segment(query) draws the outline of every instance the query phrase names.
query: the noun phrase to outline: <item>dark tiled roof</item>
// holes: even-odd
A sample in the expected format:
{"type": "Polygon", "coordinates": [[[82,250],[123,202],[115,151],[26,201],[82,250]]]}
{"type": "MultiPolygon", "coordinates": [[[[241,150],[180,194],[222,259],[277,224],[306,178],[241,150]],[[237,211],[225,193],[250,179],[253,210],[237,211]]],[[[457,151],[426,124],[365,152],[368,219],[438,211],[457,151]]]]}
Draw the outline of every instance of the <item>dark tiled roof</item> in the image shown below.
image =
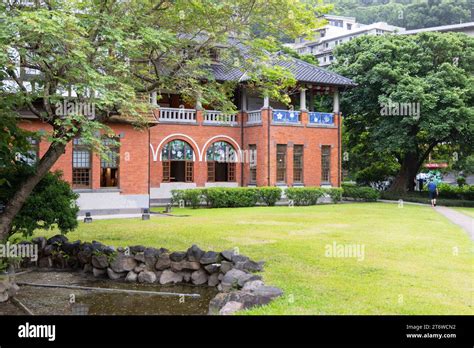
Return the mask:
{"type": "MultiPolygon", "coordinates": [[[[338,86],[356,86],[356,83],[349,79],[340,75],[317,66],[281,53],[276,59],[275,57],[273,64],[287,69],[295,76],[296,80],[300,82],[338,86]]],[[[224,63],[212,65],[212,72],[217,81],[246,81],[249,77],[244,72],[237,68],[235,68],[224,62],[224,63]]]]}

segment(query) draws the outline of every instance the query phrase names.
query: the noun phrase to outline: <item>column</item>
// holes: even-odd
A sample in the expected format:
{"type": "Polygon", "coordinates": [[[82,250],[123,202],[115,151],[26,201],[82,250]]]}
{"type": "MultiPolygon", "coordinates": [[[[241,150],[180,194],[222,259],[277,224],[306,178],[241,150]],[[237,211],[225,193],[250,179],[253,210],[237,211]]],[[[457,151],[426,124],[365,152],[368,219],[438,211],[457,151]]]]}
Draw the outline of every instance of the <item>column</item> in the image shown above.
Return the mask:
{"type": "Polygon", "coordinates": [[[333,97],[333,112],[335,113],[339,113],[339,91],[337,88],[334,92],[333,97]]]}
{"type": "Polygon", "coordinates": [[[300,110],[303,111],[307,111],[306,102],[306,88],[300,88],[300,110]]]}

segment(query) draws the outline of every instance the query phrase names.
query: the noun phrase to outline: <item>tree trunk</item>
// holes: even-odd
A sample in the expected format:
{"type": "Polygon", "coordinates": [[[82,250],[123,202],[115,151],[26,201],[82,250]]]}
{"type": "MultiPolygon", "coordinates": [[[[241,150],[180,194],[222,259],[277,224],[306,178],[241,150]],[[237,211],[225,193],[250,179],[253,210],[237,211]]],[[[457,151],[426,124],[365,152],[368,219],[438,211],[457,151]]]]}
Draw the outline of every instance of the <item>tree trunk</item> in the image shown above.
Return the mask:
{"type": "Polygon", "coordinates": [[[66,145],[61,143],[53,143],[49,148],[38,164],[35,173],[27,177],[15,193],[11,199],[7,201],[4,211],[0,216],[0,241],[6,240],[10,235],[14,218],[20,211],[26,201],[36,186],[49,171],[59,158],[64,152],[66,145]]]}
{"type": "Polygon", "coordinates": [[[421,164],[419,159],[416,153],[409,153],[404,156],[399,172],[396,177],[389,189],[389,191],[394,192],[403,192],[412,191],[414,186],[414,181],[421,164]]]}

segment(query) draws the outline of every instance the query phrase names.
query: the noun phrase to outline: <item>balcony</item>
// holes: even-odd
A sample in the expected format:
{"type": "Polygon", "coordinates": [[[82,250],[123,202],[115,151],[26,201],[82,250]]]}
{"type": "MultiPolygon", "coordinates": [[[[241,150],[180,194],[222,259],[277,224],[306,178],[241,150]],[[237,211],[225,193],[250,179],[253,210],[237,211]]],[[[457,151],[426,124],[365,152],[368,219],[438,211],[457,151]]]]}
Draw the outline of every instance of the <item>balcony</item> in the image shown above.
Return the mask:
{"type": "Polygon", "coordinates": [[[246,124],[249,125],[253,125],[260,124],[262,123],[261,110],[252,110],[254,111],[249,111],[247,112],[247,116],[248,116],[246,124]]]}
{"type": "Polygon", "coordinates": [[[308,115],[309,125],[314,126],[333,126],[335,125],[334,120],[334,115],[333,113],[313,112],[309,112],[308,115]]]}
{"type": "Polygon", "coordinates": [[[220,126],[218,125],[227,126],[234,126],[238,125],[237,116],[236,114],[226,114],[220,111],[210,110],[204,110],[204,120],[203,124],[211,125],[215,125],[220,126]]]}
{"type": "Polygon", "coordinates": [[[162,107],[164,108],[159,108],[159,114],[158,121],[161,123],[196,123],[196,110],[192,109],[176,108],[166,108],[162,107]]]}

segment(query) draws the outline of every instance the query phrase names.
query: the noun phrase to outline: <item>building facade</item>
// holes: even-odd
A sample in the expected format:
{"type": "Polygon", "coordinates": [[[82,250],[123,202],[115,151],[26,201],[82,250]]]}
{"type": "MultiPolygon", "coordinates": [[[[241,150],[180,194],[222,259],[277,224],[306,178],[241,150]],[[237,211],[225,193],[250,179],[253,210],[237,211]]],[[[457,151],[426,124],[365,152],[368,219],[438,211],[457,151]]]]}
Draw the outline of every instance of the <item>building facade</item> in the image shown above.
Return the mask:
{"type": "Polygon", "coordinates": [[[318,59],[319,65],[323,67],[328,66],[334,61],[334,57],[333,52],[334,48],[343,43],[362,35],[381,35],[389,33],[403,33],[405,28],[393,26],[383,22],[379,22],[367,25],[356,22],[355,17],[349,17],[329,15],[324,15],[328,22],[328,24],[321,28],[315,30],[312,38],[297,38],[293,44],[287,44],[287,46],[295,50],[300,54],[309,54],[313,55],[318,59]]]}
{"type": "MultiPolygon", "coordinates": [[[[234,102],[240,111],[234,114],[226,114],[209,106],[203,106],[197,99],[194,105],[184,104],[179,93],[171,92],[151,95],[151,109],[148,128],[138,129],[121,117],[112,117],[108,124],[115,134],[116,143],[110,144],[108,160],[102,159],[81,143],[79,138],[72,141],[52,170],[62,170],[64,177],[80,195],[78,202],[82,215],[89,211],[92,215],[138,213],[152,204],[162,204],[170,201],[171,190],[202,187],[277,186],[284,188],[294,186],[341,186],[341,113],[339,109],[339,92],[355,85],[351,80],[296,59],[285,60],[279,63],[292,71],[298,81],[298,92],[293,94],[291,107],[257,94],[246,82],[243,74],[236,77],[235,73],[215,66],[216,79],[223,81],[237,78],[240,82],[236,89],[234,102]],[[333,100],[331,110],[324,112],[315,109],[315,100],[322,97],[333,100]]],[[[21,124],[23,128],[33,131],[50,132],[50,126],[27,113],[23,113],[21,124]]],[[[41,158],[50,144],[42,141],[32,143],[32,150],[41,158]]]]}

